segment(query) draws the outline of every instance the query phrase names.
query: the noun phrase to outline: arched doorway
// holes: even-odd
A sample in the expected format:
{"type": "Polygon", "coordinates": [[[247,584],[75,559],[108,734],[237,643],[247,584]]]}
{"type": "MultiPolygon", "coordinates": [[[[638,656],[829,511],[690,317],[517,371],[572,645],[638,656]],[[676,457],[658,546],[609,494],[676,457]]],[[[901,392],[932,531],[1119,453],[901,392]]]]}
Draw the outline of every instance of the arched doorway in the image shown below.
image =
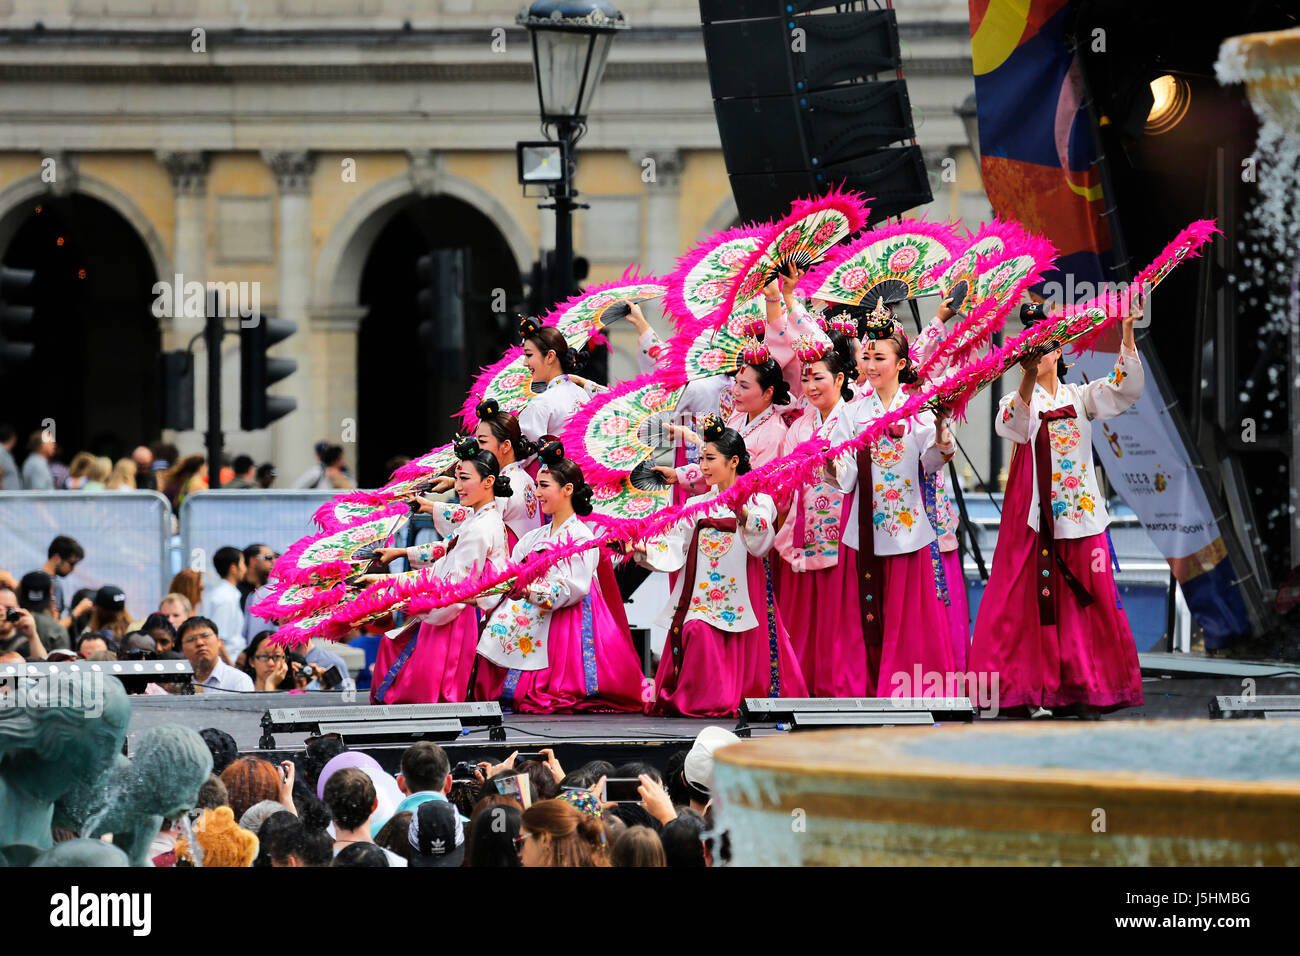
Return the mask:
{"type": "Polygon", "coordinates": [[[31,362],[6,374],[3,418],[15,425],[21,440],[52,418],[63,461],[82,450],[116,459],[129,453],[135,445],[158,439],[160,432],[157,369],[160,340],[159,323],[151,311],[157,275],[145,244],[132,226],[111,206],[91,196],[75,193],[65,197],[41,196],[26,201],[27,210],[3,253],[4,266],[34,270],[36,274],[27,302],[35,307],[28,337],[36,345],[31,362]]]}
{"type": "Polygon", "coordinates": [[[475,207],[449,195],[415,198],[395,211],[373,241],[362,268],[359,299],[366,312],[360,324],[357,351],[358,368],[359,478],[362,487],[375,487],[387,480],[392,456],[419,454],[451,437],[457,424],[452,421],[480,367],[495,361],[511,343],[513,317],[521,307],[522,279],[509,243],[493,222],[475,207]],[[465,249],[463,347],[458,361],[432,368],[418,330],[416,261],[422,254],[439,249],[465,249]]]}

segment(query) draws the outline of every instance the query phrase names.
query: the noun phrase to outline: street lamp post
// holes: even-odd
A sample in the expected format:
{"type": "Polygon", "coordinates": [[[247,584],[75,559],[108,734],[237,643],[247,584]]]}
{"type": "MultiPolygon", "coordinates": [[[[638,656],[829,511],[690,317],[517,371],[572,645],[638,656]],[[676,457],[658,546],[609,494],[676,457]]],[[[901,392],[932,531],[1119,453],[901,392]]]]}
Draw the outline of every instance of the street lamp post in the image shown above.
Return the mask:
{"type": "Polygon", "coordinates": [[[573,285],[573,254],[572,211],[582,207],[574,201],[577,193],[573,187],[574,147],[586,130],[586,117],[595,89],[602,76],[615,33],[628,27],[623,15],[607,0],[538,0],[518,15],[517,22],[529,30],[543,131],[546,141],[518,144],[519,178],[527,196],[528,185],[545,185],[554,203],[539,208],[554,208],[556,216],[554,277],[551,285],[561,299],[571,294],[573,285]]]}

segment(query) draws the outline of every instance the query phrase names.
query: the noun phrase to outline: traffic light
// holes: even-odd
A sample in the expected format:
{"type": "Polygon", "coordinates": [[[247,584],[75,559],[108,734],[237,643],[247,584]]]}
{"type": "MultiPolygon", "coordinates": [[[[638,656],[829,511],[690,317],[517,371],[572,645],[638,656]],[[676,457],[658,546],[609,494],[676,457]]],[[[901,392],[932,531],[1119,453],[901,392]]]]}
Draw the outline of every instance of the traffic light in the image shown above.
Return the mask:
{"type": "Polygon", "coordinates": [[[292,359],[268,357],[267,350],[272,346],[286,339],[297,331],[297,322],[258,314],[250,326],[241,320],[240,327],[241,378],[240,425],[246,431],[261,429],[294,411],[298,406],[295,398],[267,395],[267,388],[295,373],[298,364],[292,359]]]}
{"type": "Polygon", "coordinates": [[[180,431],[194,430],[195,384],[193,354],[186,350],[161,353],[159,357],[159,379],[161,394],[162,428],[180,431]]]}
{"type": "Polygon", "coordinates": [[[11,304],[9,300],[14,294],[23,299],[29,291],[35,277],[34,270],[0,267],[0,371],[11,371],[30,362],[33,356],[35,345],[29,342],[11,338],[15,334],[23,338],[30,334],[29,328],[35,311],[31,306],[11,304]]]}
{"type": "Polygon", "coordinates": [[[468,254],[466,249],[438,249],[419,257],[416,265],[417,291],[418,334],[429,369],[454,368],[463,361],[465,342],[466,289],[468,285],[467,268],[468,254]]]}

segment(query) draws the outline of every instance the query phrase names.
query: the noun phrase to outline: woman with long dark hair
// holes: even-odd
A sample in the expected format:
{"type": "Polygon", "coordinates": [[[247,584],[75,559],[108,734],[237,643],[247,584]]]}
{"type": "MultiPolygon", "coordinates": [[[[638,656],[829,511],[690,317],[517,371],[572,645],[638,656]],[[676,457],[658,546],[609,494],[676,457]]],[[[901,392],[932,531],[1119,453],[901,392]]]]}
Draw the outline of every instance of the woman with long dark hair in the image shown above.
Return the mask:
{"type": "MultiPolygon", "coordinates": [[[[475,697],[482,700],[497,699],[517,711],[544,713],[567,711],[639,711],[643,709],[643,679],[618,588],[608,561],[593,547],[553,566],[542,577],[502,597],[489,616],[479,641],[475,697]]],[[[564,457],[562,444],[553,440],[542,446],[536,488],[543,513],[552,518],[548,524],[521,537],[512,558],[519,563],[536,554],[595,537],[581,518],[591,513],[592,492],[575,462],[564,457]]]]}
{"type": "MultiPolygon", "coordinates": [[[[370,697],[373,703],[411,703],[456,702],[465,700],[478,637],[480,608],[494,599],[485,597],[481,603],[469,602],[440,607],[419,616],[418,634],[411,625],[379,643],[370,697]]],[[[501,477],[497,459],[469,435],[456,441],[457,464],[455,486],[460,503],[474,512],[459,524],[455,538],[405,548],[377,549],[376,555],[384,565],[404,555],[413,567],[432,566],[432,576],[453,583],[486,569],[503,566],[508,557],[505,528],[496,499],[512,495],[510,480],[501,477]]]]}
{"type": "Polygon", "coordinates": [[[557,435],[571,416],[590,399],[589,393],[569,378],[569,374],[578,372],[587,362],[587,350],[571,348],[561,333],[554,326],[543,326],[533,317],[522,317],[520,330],[523,341],[524,363],[531,373],[534,386],[543,385],[545,390],[533,396],[518,415],[518,423],[522,433],[530,442],[539,443],[543,437],[557,435]]]}

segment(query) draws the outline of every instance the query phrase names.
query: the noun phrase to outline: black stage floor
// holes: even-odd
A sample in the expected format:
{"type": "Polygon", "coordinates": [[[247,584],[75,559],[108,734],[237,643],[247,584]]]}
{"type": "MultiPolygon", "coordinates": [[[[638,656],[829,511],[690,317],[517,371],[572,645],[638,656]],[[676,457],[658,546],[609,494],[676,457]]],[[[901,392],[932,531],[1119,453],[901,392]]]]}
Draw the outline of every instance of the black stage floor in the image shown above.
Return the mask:
{"type": "MultiPolygon", "coordinates": [[[[505,714],[505,742],[489,740],[487,728],[471,727],[459,740],[442,744],[455,759],[502,759],[514,750],[531,751],[553,746],[564,767],[575,767],[597,757],[619,763],[635,759],[662,765],[675,750],[688,746],[703,727],[713,725],[734,728],[735,719],[695,719],[650,717],[634,714],[566,714],[548,715],[505,714]]],[[[306,733],[276,733],[273,751],[259,748],[262,714],[269,709],[344,705],[342,692],[308,693],[208,694],[189,696],[134,696],[128,747],[134,747],[134,739],[152,726],[177,723],[197,730],[214,726],[232,735],[241,751],[277,757],[301,750],[306,733]]],[[[1163,719],[1208,719],[1208,706],[1213,696],[1243,694],[1240,678],[1212,678],[1149,678],[1144,681],[1145,705],[1108,715],[1102,720],[1163,719]]],[[[1300,678],[1263,678],[1256,680],[1256,695],[1300,695],[1300,678]]],[[[387,768],[395,770],[404,744],[363,747],[387,768]]],[[[754,736],[782,733],[771,726],[756,725],[751,729],[754,736]]],[[[365,701],[364,690],[356,698],[365,701]]]]}

